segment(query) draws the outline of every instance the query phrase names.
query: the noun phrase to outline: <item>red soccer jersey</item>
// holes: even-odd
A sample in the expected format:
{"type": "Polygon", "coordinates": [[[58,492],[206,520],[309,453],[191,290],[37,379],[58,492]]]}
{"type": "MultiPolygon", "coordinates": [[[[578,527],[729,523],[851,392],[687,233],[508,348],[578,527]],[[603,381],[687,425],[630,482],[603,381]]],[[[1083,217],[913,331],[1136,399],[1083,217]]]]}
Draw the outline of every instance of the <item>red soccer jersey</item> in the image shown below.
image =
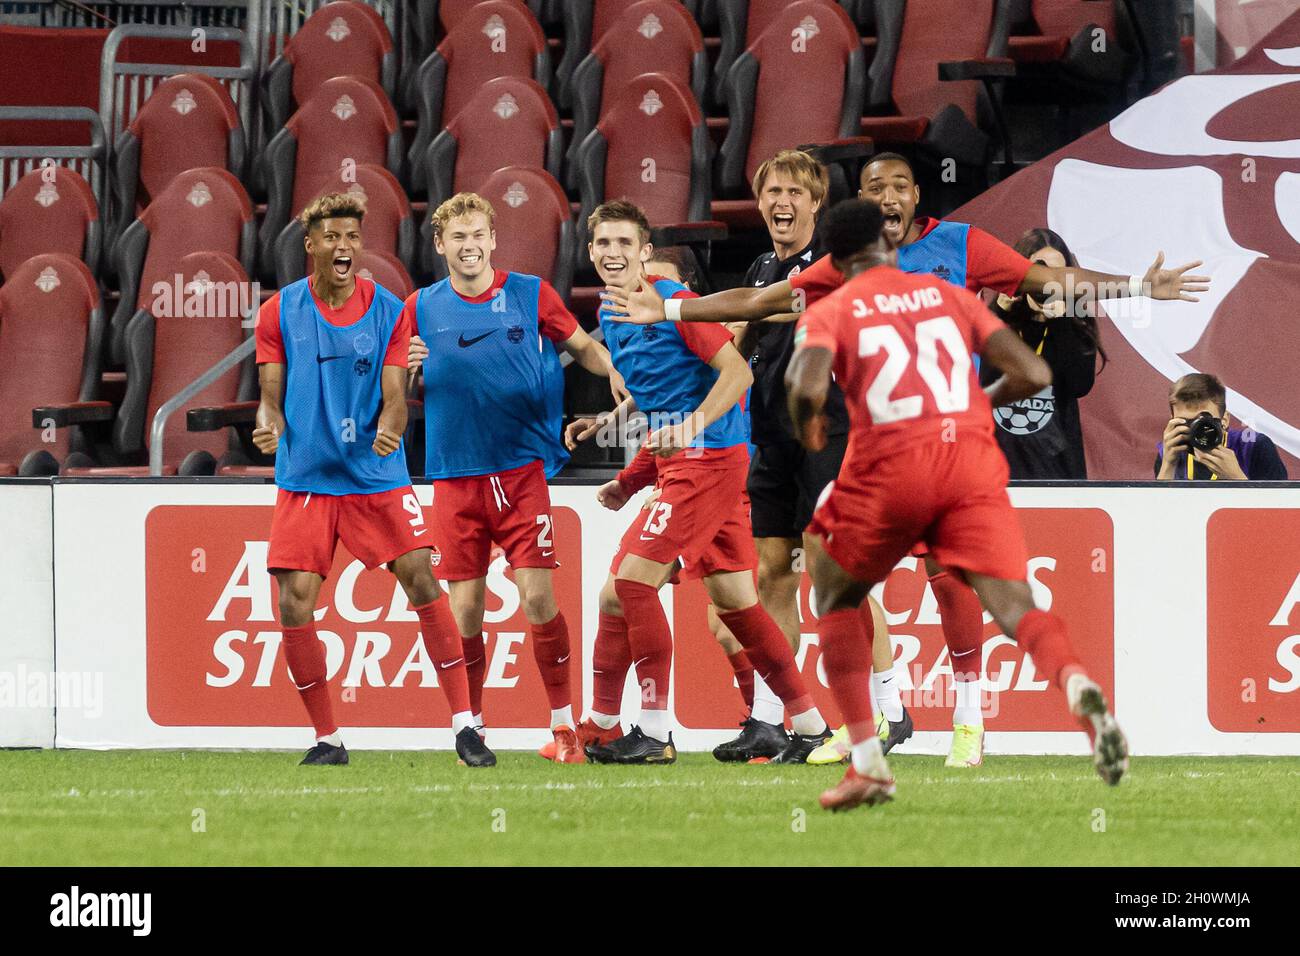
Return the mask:
{"type": "MultiPolygon", "coordinates": [[[[970,226],[967,236],[966,288],[975,293],[985,288],[1015,296],[1032,263],[984,230],[970,226]]],[[[792,288],[804,292],[805,307],[823,298],[843,284],[843,277],[827,255],[818,260],[810,267],[788,278],[792,288]]],[[[942,220],[921,217],[916,220],[921,229],[918,241],[930,233],[942,220]]]]}
{"type": "Polygon", "coordinates": [[[924,440],[956,441],[973,430],[992,439],[991,405],[980,387],[972,358],[992,333],[1006,327],[973,294],[929,275],[909,275],[891,267],[869,268],[812,307],[801,317],[796,334],[796,347],[823,347],[834,352],[833,372],[846,397],[850,418],[850,456],[859,462],[882,457],[902,445],[924,440]]]}

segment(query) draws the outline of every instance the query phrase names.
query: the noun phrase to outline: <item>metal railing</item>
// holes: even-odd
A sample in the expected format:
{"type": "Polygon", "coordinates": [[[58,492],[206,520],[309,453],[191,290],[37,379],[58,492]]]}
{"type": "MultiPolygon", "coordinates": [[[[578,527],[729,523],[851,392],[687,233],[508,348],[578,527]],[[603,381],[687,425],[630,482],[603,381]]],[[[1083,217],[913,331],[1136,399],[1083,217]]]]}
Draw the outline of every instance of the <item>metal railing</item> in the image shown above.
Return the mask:
{"type": "Polygon", "coordinates": [[[54,146],[32,145],[0,146],[0,197],[23,176],[42,165],[47,159],[73,170],[83,177],[91,187],[102,217],[106,207],[105,189],[106,185],[107,148],[104,128],[96,111],[84,107],[0,106],[0,121],[15,121],[86,122],[90,127],[90,146],[54,146]]]}
{"type": "Polygon", "coordinates": [[[149,471],[151,477],[163,475],[164,455],[164,431],[169,417],[196,395],[211,385],[254,353],[256,346],[256,339],[251,336],[174,396],[162,404],[155,414],[151,424],[149,454],[149,471]]]}
{"type": "Polygon", "coordinates": [[[198,64],[168,64],[119,61],[117,57],[122,43],[132,38],[193,41],[193,28],[189,26],[163,26],[147,24],[125,24],[112,30],[105,42],[101,57],[100,92],[100,117],[110,145],[130,122],[152,93],[156,85],[167,77],[182,73],[200,73],[213,77],[229,92],[247,132],[253,129],[253,109],[256,92],[257,67],[254,41],[250,32],[226,27],[210,27],[205,30],[204,43],[237,42],[240,48],[240,65],[236,67],[198,64]]]}

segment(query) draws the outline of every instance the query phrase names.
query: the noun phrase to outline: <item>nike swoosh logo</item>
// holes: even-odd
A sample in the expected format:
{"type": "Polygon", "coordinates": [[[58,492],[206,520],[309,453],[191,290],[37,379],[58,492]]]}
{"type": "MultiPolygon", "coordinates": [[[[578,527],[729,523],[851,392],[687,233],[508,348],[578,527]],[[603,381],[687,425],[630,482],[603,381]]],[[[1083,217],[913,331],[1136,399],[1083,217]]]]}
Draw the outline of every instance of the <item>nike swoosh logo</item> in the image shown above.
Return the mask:
{"type": "Polygon", "coordinates": [[[344,358],[346,356],[318,356],[318,364],[323,364],[326,362],[338,359],[344,358]]]}
{"type": "Polygon", "coordinates": [[[541,553],[543,557],[553,555],[554,551],[542,551],[541,553]]]}
{"type": "Polygon", "coordinates": [[[419,536],[427,532],[428,529],[420,529],[422,530],[417,530],[413,532],[413,536],[419,536]]]}
{"type": "Polygon", "coordinates": [[[455,660],[447,663],[439,665],[444,669],[452,667],[460,663],[463,658],[459,658],[455,660]]]}
{"type": "Polygon", "coordinates": [[[640,534],[640,540],[645,541],[654,540],[654,536],[652,535],[640,534]]]}
{"type": "Polygon", "coordinates": [[[626,349],[633,338],[633,334],[629,334],[629,335],[619,341],[619,345],[621,349],[626,349]]]}
{"type": "Polygon", "coordinates": [[[458,343],[460,347],[465,348],[471,346],[492,334],[496,330],[491,330],[471,339],[466,339],[463,333],[459,336],[458,343]]]}
{"type": "Polygon", "coordinates": [[[571,655],[565,655],[565,656],[557,660],[557,664],[561,664],[565,662],[569,659],[571,655]]]}

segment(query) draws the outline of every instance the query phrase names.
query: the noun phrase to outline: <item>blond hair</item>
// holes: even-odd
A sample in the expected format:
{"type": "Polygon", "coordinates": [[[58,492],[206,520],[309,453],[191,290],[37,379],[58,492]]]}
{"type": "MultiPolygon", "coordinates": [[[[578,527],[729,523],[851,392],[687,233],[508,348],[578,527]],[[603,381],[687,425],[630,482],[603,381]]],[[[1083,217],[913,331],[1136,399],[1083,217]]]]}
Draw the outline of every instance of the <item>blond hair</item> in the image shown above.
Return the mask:
{"type": "Polygon", "coordinates": [[[450,220],[478,212],[486,216],[490,229],[494,229],[495,212],[490,202],[479,194],[471,192],[461,192],[442,202],[432,214],[431,221],[435,236],[441,236],[450,220]]]}
{"type": "Polygon", "coordinates": [[[754,175],[751,186],[755,199],[759,197],[768,176],[775,172],[784,173],[801,185],[808,193],[813,202],[820,205],[827,195],[829,188],[829,180],[828,173],[824,165],[807,152],[795,149],[784,149],[760,164],[754,175]]]}
{"type": "Polygon", "coordinates": [[[298,220],[306,232],[310,232],[314,225],[326,219],[335,218],[354,218],[361,222],[366,212],[364,200],[354,194],[340,193],[329,193],[321,196],[309,203],[299,216],[298,220]]]}

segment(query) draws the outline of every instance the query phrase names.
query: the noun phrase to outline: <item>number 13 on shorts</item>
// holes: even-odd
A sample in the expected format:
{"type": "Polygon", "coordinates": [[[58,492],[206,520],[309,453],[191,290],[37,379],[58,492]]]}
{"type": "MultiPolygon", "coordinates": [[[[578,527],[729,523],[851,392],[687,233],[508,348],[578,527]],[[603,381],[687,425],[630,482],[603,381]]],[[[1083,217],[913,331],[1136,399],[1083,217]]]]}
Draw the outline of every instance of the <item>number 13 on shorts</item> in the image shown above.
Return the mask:
{"type": "Polygon", "coordinates": [[[642,540],[662,534],[665,530],[672,513],[672,507],[671,503],[658,500],[653,503],[648,510],[648,515],[643,527],[642,540]]]}

